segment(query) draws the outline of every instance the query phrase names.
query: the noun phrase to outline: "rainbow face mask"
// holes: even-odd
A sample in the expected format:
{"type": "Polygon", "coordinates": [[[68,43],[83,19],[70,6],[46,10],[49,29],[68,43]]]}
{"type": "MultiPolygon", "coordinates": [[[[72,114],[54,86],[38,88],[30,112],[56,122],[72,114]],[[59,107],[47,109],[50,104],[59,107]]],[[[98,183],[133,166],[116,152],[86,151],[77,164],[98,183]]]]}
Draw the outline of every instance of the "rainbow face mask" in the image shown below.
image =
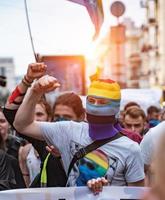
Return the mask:
{"type": "Polygon", "coordinates": [[[89,101],[88,102],[88,98],[86,102],[86,107],[87,113],[92,114],[90,115],[103,116],[111,116],[115,115],[119,112],[120,104],[120,100],[110,100],[109,98],[109,103],[105,104],[94,104],[89,101]]]}

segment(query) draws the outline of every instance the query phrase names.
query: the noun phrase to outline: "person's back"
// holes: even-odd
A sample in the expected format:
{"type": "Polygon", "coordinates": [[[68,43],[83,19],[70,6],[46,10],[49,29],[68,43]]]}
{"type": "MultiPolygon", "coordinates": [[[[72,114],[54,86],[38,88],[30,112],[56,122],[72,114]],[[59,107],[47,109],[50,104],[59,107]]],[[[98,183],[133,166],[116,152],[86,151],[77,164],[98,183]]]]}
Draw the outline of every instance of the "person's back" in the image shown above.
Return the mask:
{"type": "Polygon", "coordinates": [[[161,122],[156,126],[150,129],[144,137],[140,145],[141,150],[144,163],[145,167],[145,171],[147,179],[147,185],[151,185],[152,181],[152,174],[150,168],[153,157],[155,150],[156,146],[157,148],[158,142],[159,140],[164,133],[165,127],[165,122],[161,122]]]}
{"type": "Polygon", "coordinates": [[[156,149],[155,147],[154,154],[152,162],[152,170],[154,174],[154,178],[152,182],[151,189],[147,191],[143,200],[164,200],[165,198],[165,192],[164,188],[165,182],[165,170],[164,172],[165,164],[165,159],[164,155],[165,147],[165,127],[163,130],[162,128],[162,133],[158,139],[156,149]]]}
{"type": "Polygon", "coordinates": [[[147,165],[149,165],[151,162],[153,154],[155,147],[157,144],[159,139],[163,133],[163,132],[165,128],[165,122],[161,122],[160,124],[155,127],[151,128],[144,137],[140,145],[142,151],[144,162],[147,165]]]}

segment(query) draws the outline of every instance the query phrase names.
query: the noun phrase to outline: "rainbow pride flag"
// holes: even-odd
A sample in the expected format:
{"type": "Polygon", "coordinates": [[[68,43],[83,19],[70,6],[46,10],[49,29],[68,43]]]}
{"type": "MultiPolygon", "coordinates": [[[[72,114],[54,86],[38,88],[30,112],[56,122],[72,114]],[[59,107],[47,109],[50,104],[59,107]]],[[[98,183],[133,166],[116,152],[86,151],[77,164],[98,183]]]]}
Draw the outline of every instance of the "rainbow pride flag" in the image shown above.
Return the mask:
{"type": "Polygon", "coordinates": [[[91,19],[91,20],[95,27],[95,33],[93,37],[94,41],[97,38],[100,32],[100,30],[104,20],[104,15],[102,3],[102,0],[67,0],[69,1],[73,1],[71,2],[77,3],[81,5],[85,6],[91,19]]]}

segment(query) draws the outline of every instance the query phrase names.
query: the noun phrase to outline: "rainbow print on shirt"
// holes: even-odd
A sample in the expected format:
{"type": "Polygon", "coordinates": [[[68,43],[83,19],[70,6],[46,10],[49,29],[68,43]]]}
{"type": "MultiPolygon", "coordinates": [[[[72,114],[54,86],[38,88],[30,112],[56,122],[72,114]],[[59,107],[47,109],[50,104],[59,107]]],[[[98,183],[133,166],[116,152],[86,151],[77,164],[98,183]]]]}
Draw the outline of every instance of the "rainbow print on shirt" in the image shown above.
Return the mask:
{"type": "Polygon", "coordinates": [[[93,178],[95,178],[102,177],[106,175],[107,171],[109,168],[109,160],[106,154],[102,151],[99,149],[87,154],[84,158],[80,159],[78,169],[79,167],[79,175],[76,181],[77,186],[86,186],[87,181],[93,178]]]}

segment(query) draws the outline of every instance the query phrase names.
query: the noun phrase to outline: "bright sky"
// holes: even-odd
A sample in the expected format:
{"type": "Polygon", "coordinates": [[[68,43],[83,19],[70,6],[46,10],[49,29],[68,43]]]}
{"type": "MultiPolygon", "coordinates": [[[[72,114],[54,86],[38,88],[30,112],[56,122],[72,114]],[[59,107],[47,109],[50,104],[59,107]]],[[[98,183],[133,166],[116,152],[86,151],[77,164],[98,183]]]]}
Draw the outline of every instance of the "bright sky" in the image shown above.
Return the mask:
{"type": "MultiPolygon", "coordinates": [[[[83,6],[64,0],[27,0],[32,34],[36,53],[49,55],[62,54],[86,54],[91,46],[92,42],[92,37],[94,33],[94,27],[86,10],[83,6]]],[[[16,75],[22,75],[26,71],[28,63],[34,62],[34,58],[31,45],[28,31],[24,5],[24,0],[0,0],[0,42],[1,46],[0,51],[0,57],[13,57],[16,68],[16,75]]],[[[136,23],[138,25],[142,24],[144,20],[144,10],[140,6],[139,0],[125,0],[121,1],[126,4],[126,12],[123,17],[131,17],[136,23]]],[[[103,4],[105,13],[105,21],[102,30],[102,34],[111,25],[113,25],[116,20],[109,12],[110,4],[114,1],[108,0],[103,0],[103,4]]]]}

